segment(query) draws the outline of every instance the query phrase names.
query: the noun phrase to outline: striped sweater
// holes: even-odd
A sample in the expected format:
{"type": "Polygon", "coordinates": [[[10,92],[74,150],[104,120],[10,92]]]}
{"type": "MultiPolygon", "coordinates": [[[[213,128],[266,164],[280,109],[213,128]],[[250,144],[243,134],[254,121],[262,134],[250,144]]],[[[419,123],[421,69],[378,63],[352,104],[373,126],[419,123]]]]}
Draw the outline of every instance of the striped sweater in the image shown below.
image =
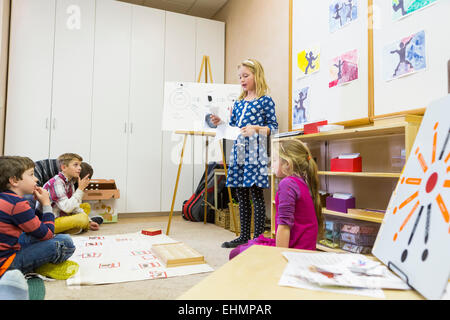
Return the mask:
{"type": "Polygon", "coordinates": [[[28,201],[11,191],[8,191],[0,193],[0,276],[3,274],[12,262],[16,253],[21,249],[18,239],[23,231],[41,240],[47,240],[53,238],[54,234],[54,216],[50,206],[45,206],[41,217],[37,216],[34,209],[31,208],[28,201]]]}

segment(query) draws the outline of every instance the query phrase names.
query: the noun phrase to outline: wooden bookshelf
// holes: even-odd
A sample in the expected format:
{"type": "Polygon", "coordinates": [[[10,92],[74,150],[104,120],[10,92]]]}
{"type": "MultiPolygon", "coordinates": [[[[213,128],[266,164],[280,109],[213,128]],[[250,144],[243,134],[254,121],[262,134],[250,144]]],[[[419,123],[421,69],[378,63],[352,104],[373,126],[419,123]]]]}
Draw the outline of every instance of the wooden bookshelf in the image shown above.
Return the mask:
{"type": "MultiPolygon", "coordinates": [[[[372,124],[359,126],[347,127],[341,130],[337,130],[312,134],[281,137],[272,139],[272,143],[279,141],[287,140],[298,139],[306,143],[313,142],[324,143],[332,141],[347,140],[368,140],[372,138],[381,138],[395,136],[404,136],[405,159],[407,160],[412,151],[412,147],[423,117],[419,115],[405,114],[390,116],[385,118],[375,119],[372,124]]],[[[333,176],[338,177],[361,178],[367,178],[371,179],[375,178],[398,179],[402,176],[400,172],[384,172],[381,169],[380,172],[343,172],[319,171],[318,174],[325,177],[333,176]]],[[[348,214],[322,209],[325,215],[372,222],[378,223],[382,223],[384,217],[384,213],[374,213],[348,214]]],[[[271,234],[275,236],[275,218],[276,210],[274,201],[276,190],[276,176],[271,176],[271,187],[272,191],[271,206],[272,227],[271,234]]],[[[331,251],[337,250],[318,244],[318,250],[331,251]]],[[[341,249],[334,252],[346,252],[341,249]]],[[[330,162],[330,159],[325,160],[330,162]]]]}
{"type": "Polygon", "coordinates": [[[320,175],[337,176],[360,177],[366,177],[387,178],[399,178],[401,174],[401,173],[376,172],[345,172],[325,171],[318,171],[319,176],[320,175]]]}
{"type": "Polygon", "coordinates": [[[374,212],[361,213],[357,214],[347,213],[338,212],[330,210],[323,208],[322,210],[323,214],[335,216],[344,218],[351,219],[366,221],[378,223],[382,223],[382,222],[384,218],[384,213],[374,212]]]}

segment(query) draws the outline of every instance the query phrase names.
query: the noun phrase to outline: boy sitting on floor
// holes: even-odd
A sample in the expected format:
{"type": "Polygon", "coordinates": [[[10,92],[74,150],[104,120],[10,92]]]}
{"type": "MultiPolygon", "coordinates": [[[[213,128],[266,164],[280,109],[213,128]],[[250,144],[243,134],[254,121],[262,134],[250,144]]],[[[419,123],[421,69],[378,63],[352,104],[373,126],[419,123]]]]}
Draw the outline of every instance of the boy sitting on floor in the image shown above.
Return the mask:
{"type": "MultiPolygon", "coordinates": [[[[34,175],[34,163],[30,158],[14,156],[1,156],[0,161],[0,220],[1,224],[0,233],[0,277],[7,271],[18,269],[24,274],[43,269],[52,272],[62,268],[66,268],[66,263],[76,249],[69,235],[54,235],[54,220],[48,192],[41,188],[36,186],[37,179],[34,175]],[[42,215],[38,216],[35,211],[23,196],[31,193],[42,206],[42,215]]],[[[51,273],[45,273],[52,277],[56,277],[51,273]]]]}
{"type": "Polygon", "coordinates": [[[72,234],[78,234],[89,229],[95,231],[99,229],[99,225],[102,221],[95,221],[89,218],[88,214],[80,207],[85,189],[88,185],[90,180],[88,175],[80,177],[82,157],[73,153],[65,153],[58,157],[61,168],[60,172],[46,183],[43,188],[49,191],[50,197],[52,204],[53,212],[55,216],[55,233],[61,233],[66,232],[72,234]],[[74,182],[78,181],[78,187],[75,191],[74,182]]]}

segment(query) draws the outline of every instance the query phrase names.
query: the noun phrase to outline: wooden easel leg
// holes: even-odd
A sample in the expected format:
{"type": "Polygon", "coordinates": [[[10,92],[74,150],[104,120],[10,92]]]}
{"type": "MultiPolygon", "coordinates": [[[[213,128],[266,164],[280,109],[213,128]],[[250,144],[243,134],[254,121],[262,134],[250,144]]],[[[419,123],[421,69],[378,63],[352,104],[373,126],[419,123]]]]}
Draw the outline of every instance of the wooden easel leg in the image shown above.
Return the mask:
{"type": "Polygon", "coordinates": [[[178,169],[177,177],[175,186],[174,191],[170,214],[167,228],[166,235],[170,235],[169,234],[171,223],[175,202],[178,185],[181,171],[184,153],[185,148],[188,135],[186,133],[185,135],[183,145],[180,158],[180,163],[178,169]]]}
{"type": "MultiPolygon", "coordinates": [[[[239,233],[236,226],[237,226],[236,216],[235,216],[233,203],[232,200],[232,196],[230,187],[227,187],[228,191],[229,199],[231,205],[230,206],[230,213],[234,223],[235,229],[235,231],[236,237],[239,233]]],[[[225,175],[225,180],[227,180],[227,171],[226,160],[223,147],[223,140],[220,140],[220,144],[221,148],[223,162],[225,175]]]]}
{"type": "Polygon", "coordinates": [[[205,182],[204,201],[205,201],[204,206],[204,224],[208,223],[207,222],[207,212],[208,208],[207,197],[207,188],[208,180],[207,182],[208,174],[208,144],[209,146],[208,136],[204,136],[206,137],[206,141],[205,146],[206,146],[205,155],[205,182]]]}

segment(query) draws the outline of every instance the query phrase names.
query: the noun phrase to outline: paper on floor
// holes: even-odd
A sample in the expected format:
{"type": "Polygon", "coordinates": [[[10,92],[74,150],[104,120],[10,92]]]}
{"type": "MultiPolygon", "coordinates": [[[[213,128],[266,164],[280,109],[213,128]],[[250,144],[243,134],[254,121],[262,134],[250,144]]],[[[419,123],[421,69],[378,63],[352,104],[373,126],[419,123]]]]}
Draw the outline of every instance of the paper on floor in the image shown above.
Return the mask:
{"type": "Polygon", "coordinates": [[[77,262],[80,267],[78,273],[74,276],[66,280],[67,285],[71,286],[78,285],[92,285],[133,281],[172,277],[214,271],[208,264],[203,264],[187,266],[166,268],[160,260],[154,255],[151,250],[153,244],[173,243],[178,242],[163,234],[151,237],[137,233],[131,233],[118,235],[82,237],[73,237],[76,250],[70,260],[77,262]]]}

